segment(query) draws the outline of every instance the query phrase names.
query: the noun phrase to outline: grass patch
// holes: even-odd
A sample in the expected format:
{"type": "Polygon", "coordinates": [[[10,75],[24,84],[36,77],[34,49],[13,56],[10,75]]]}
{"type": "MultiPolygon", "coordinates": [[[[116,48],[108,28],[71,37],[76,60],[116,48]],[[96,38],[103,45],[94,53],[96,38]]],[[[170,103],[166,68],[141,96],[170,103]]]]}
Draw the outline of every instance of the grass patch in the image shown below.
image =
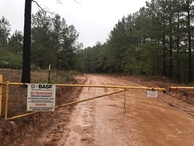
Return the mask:
{"type": "MultiPolygon", "coordinates": [[[[75,76],[81,74],[75,71],[64,71],[54,70],[50,72],[50,83],[53,84],[58,84],[71,83],[75,83],[74,75],[75,76]]],[[[31,78],[31,82],[34,83],[48,83],[49,79],[48,80],[49,74],[49,72],[45,70],[41,71],[32,72],[31,78]]]]}

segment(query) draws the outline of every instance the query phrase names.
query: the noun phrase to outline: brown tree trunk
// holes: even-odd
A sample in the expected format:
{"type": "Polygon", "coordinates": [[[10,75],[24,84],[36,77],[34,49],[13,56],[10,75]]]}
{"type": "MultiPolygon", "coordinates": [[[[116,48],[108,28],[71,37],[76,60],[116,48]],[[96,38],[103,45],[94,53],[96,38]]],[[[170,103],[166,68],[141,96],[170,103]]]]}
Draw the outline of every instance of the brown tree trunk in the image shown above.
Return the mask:
{"type": "Polygon", "coordinates": [[[177,22],[178,20],[177,25],[177,37],[176,41],[177,49],[177,82],[180,83],[180,58],[179,60],[180,54],[179,56],[180,52],[180,45],[179,47],[180,41],[180,23],[179,25],[180,21],[180,12],[178,12],[178,16],[177,20],[178,18],[177,22]]]}
{"type": "Polygon", "coordinates": [[[187,24],[188,30],[188,45],[189,59],[189,65],[188,78],[188,82],[191,83],[192,81],[192,56],[191,41],[191,33],[190,20],[191,18],[190,9],[188,5],[188,12],[187,10],[188,16],[187,24]]]}
{"type": "Polygon", "coordinates": [[[165,44],[166,46],[165,33],[165,25],[166,25],[164,21],[164,25],[163,23],[164,27],[163,32],[164,30],[163,35],[163,76],[167,77],[165,76],[167,76],[166,71],[166,48],[165,44]]]}

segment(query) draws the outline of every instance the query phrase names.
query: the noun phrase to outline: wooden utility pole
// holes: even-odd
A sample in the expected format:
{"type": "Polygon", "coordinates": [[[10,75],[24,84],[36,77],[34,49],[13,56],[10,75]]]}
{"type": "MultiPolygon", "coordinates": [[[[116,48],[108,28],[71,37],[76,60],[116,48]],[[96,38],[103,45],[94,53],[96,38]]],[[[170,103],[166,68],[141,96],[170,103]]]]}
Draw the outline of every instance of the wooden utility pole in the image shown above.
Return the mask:
{"type": "Polygon", "coordinates": [[[25,0],[25,6],[24,23],[24,32],[23,49],[23,61],[22,74],[22,78],[21,82],[24,83],[30,83],[30,70],[31,58],[30,60],[31,52],[31,8],[32,0],[25,0]]]}

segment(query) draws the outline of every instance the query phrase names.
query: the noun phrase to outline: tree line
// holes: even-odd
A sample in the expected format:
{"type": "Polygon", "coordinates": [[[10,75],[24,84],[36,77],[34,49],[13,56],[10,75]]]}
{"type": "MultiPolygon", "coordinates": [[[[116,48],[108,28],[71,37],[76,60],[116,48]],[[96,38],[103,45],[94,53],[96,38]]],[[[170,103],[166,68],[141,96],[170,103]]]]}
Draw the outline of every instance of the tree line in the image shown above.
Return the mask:
{"type": "Polygon", "coordinates": [[[193,82],[193,76],[194,52],[193,54],[194,36],[194,0],[151,0],[151,2],[146,2],[146,6],[139,9],[139,11],[124,17],[119,20],[111,31],[107,40],[104,44],[98,43],[94,46],[81,51],[80,55],[81,63],[79,68],[85,72],[95,72],[118,73],[153,76],[164,76],[179,82],[189,83],[193,82]]]}
{"type": "Polygon", "coordinates": [[[21,57],[22,49],[22,41],[23,37],[21,32],[16,30],[11,36],[10,34],[11,30],[11,26],[8,20],[4,17],[3,16],[0,20],[0,67],[8,68],[6,67],[15,68],[21,68],[22,60],[22,55],[21,57]]]}
{"type": "MultiPolygon", "coordinates": [[[[39,69],[37,68],[43,69],[48,68],[49,63],[53,68],[67,70],[71,70],[76,69],[77,62],[76,57],[78,51],[83,45],[77,41],[79,34],[73,25],[68,25],[63,17],[57,14],[53,16],[47,14],[43,11],[38,11],[37,13],[32,15],[31,46],[31,68],[34,69],[39,69]]],[[[0,20],[0,67],[19,69],[23,68],[22,67],[23,42],[23,35],[21,31],[16,31],[11,35],[11,26],[8,20],[4,16],[0,20]]]]}
{"type": "MultiPolygon", "coordinates": [[[[193,82],[193,74],[194,70],[193,66],[194,62],[194,55],[193,51],[194,39],[194,0],[151,0],[151,2],[147,2],[145,7],[140,8],[138,12],[123,17],[117,22],[111,31],[105,43],[96,42],[96,45],[82,49],[82,44],[77,42],[79,34],[73,25],[67,25],[67,24],[64,18],[57,14],[53,16],[45,13],[44,11],[39,11],[35,14],[32,15],[31,54],[31,68],[47,68],[50,63],[53,68],[67,70],[75,70],[92,73],[118,73],[132,75],[161,76],[167,77],[178,82],[190,83],[193,82]]],[[[21,31],[16,31],[11,35],[11,26],[6,18],[2,17],[0,21],[0,67],[22,68],[22,41],[23,37],[21,31]]]]}

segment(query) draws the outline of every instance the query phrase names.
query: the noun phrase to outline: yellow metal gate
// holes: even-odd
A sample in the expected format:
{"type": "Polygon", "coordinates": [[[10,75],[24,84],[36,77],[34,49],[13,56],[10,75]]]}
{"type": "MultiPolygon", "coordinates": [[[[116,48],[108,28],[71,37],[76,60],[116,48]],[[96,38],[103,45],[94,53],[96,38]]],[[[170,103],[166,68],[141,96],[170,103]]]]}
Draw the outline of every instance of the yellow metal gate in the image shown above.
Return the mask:
{"type": "MultiPolygon", "coordinates": [[[[26,83],[21,83],[11,82],[7,81],[6,83],[3,82],[2,75],[0,75],[0,116],[3,116],[3,108],[4,110],[4,119],[7,120],[11,120],[23,117],[37,113],[37,111],[25,113],[21,113],[17,115],[15,115],[9,114],[12,116],[8,116],[9,111],[9,107],[11,108],[11,106],[9,106],[10,89],[11,86],[21,86],[24,88],[18,88],[16,87],[12,89],[14,93],[14,94],[11,95],[14,96],[16,92],[20,93],[22,101],[22,102],[26,102],[27,94],[26,88],[28,84],[26,83]]],[[[165,92],[170,89],[191,89],[192,91],[194,88],[194,87],[174,87],[176,86],[169,87],[169,89],[163,88],[142,87],[132,86],[122,86],[104,85],[94,85],[76,84],[55,84],[57,88],[64,87],[84,87],[103,88],[115,88],[122,89],[117,91],[108,93],[101,95],[85,99],[67,103],[63,103],[65,104],[55,106],[55,108],[57,108],[71,105],[92,100],[103,97],[119,93],[124,92],[130,89],[152,90],[164,91],[166,91],[165,92]]],[[[22,111],[25,112],[26,107],[21,107],[25,110],[22,111]]],[[[11,99],[16,101],[18,99],[13,98],[11,99]]]]}

